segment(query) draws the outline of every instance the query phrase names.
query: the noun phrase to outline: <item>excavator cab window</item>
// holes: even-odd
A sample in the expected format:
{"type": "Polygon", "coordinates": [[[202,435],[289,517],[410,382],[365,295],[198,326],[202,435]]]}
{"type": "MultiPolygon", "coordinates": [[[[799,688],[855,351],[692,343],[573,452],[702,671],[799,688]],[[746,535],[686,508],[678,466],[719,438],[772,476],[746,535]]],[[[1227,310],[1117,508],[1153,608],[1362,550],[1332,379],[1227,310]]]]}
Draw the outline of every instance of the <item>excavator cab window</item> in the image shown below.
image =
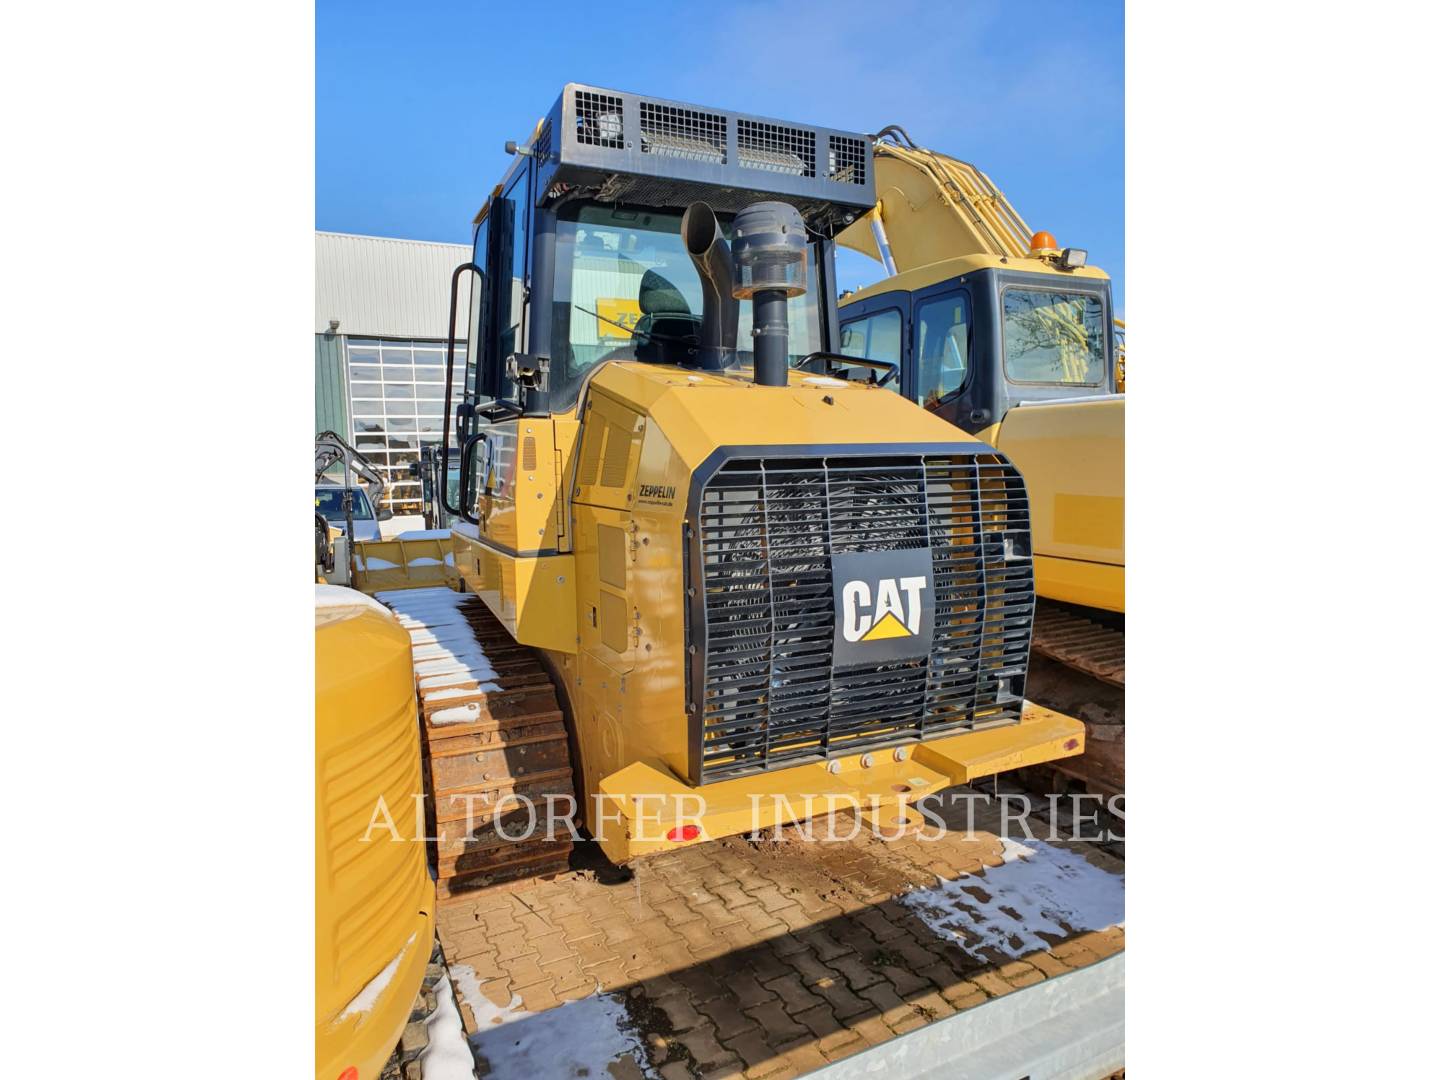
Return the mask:
{"type": "MultiPolygon", "coordinates": [[[[903,319],[899,309],[887,309],[869,316],[844,324],[841,330],[841,354],[891,362],[899,365],[903,364],[903,319]]],[[[902,390],[900,379],[892,379],[885,387],[898,393],[902,390]]],[[[868,374],[857,368],[856,378],[863,378],[868,374]]]]}
{"type": "Polygon", "coordinates": [[[1014,383],[1073,386],[1100,386],[1105,378],[1105,323],[1103,303],[1099,295],[1007,286],[1002,291],[1004,365],[1006,377],[1014,383]]]}
{"type": "Polygon", "coordinates": [[[915,351],[917,362],[915,397],[922,405],[929,407],[957,392],[965,384],[969,367],[972,321],[968,294],[961,292],[937,297],[917,303],[915,310],[915,351]]]}

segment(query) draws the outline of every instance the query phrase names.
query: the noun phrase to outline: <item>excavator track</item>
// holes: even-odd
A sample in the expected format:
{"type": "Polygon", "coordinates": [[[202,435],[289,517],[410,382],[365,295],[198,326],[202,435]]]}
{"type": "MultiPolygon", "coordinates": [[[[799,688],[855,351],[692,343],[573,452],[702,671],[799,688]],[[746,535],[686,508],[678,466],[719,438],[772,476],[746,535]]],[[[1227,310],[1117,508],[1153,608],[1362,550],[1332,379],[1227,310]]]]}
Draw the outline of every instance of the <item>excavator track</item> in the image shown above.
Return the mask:
{"type": "Polygon", "coordinates": [[[1068,608],[1040,599],[1037,603],[1036,617],[1033,626],[1032,649],[1082,673],[1123,689],[1125,684],[1125,636],[1123,630],[1114,629],[1075,613],[1068,608]]]}
{"type": "Polygon", "coordinates": [[[411,636],[428,791],[427,835],[433,837],[438,893],[443,900],[522,879],[545,877],[567,869],[572,844],[563,826],[554,839],[545,839],[547,798],[562,814],[575,794],[567,731],[554,686],[533,649],[518,644],[478,597],[443,586],[379,592],[374,597],[392,609],[411,636]],[[532,804],[540,827],[534,839],[520,839],[528,824],[532,804]]]}

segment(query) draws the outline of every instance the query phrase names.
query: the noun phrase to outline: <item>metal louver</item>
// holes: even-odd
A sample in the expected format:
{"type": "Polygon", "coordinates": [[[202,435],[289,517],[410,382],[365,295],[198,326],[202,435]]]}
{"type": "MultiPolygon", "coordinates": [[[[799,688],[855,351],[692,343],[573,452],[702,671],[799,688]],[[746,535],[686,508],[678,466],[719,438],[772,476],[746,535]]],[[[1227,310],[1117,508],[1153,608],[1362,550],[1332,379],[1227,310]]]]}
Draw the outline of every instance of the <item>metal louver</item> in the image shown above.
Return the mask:
{"type": "Polygon", "coordinates": [[[721,164],[726,163],[727,117],[723,114],[645,101],[640,102],[641,149],[643,153],[721,164]]]}
{"type": "Polygon", "coordinates": [[[729,457],[692,493],[689,637],[693,650],[686,695],[690,705],[692,782],[700,783],[979,728],[1019,722],[1035,603],[1027,499],[1022,478],[1005,457],[987,446],[971,453],[946,446],[943,451],[881,456],[729,457]],[[927,548],[933,573],[934,629],[928,655],[910,661],[835,666],[832,642],[836,617],[832,554],[927,548]]]}
{"type": "Polygon", "coordinates": [[[785,173],[796,176],[813,177],[815,173],[815,132],[807,129],[741,118],[737,126],[737,142],[739,162],[743,167],[785,173]]]}

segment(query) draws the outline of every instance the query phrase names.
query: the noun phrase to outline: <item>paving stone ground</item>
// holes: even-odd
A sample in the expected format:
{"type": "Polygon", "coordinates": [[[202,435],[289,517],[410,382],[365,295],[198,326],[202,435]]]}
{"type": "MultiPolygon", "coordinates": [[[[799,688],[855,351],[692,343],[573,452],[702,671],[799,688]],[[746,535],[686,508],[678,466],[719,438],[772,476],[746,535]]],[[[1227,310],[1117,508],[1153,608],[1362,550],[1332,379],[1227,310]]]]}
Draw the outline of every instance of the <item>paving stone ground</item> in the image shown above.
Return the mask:
{"type": "MultiPolygon", "coordinates": [[[[629,881],[608,884],[592,871],[573,872],[507,892],[490,893],[442,904],[438,922],[447,963],[474,968],[481,993],[502,1008],[518,996],[525,1010],[538,1013],[602,990],[622,996],[633,1025],[647,1040],[650,1067],[668,1080],[740,1076],[770,1080],[796,1076],[983,1002],[1095,962],[1124,949],[1123,928],[1078,933],[1022,957],[975,958],[937,935],[896,897],[1002,863],[998,808],[977,805],[970,836],[960,807],[942,813],[952,830],[940,840],[881,840],[864,831],[855,840],[806,843],[788,828],[780,840],[729,838],[639,860],[629,881]]],[[[1124,874],[1114,845],[1059,841],[1101,869],[1124,874]]],[[[627,1058],[607,1064],[610,1076],[642,1076],[639,1064],[627,1058]]],[[[456,988],[466,1031],[475,1032],[475,1013],[456,988]]],[[[851,827],[841,814],[837,831],[851,827]]]]}

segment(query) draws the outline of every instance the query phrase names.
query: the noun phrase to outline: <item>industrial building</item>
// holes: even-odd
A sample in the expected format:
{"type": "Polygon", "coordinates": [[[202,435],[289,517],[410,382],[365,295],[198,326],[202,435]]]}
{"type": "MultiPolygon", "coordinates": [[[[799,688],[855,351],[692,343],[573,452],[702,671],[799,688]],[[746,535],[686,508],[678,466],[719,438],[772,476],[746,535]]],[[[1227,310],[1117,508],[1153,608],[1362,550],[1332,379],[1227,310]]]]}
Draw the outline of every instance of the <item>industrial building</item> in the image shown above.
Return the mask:
{"type": "MultiPolygon", "coordinates": [[[[386,472],[389,488],[386,503],[396,516],[420,514],[420,483],[409,475],[408,466],[419,459],[420,445],[441,442],[445,392],[445,352],[451,275],[456,266],[469,261],[472,250],[467,246],[317,231],[315,289],[315,431],[337,431],[386,472]]],[[[458,311],[457,373],[465,371],[464,325],[469,306],[469,275],[462,275],[458,311]]]]}

